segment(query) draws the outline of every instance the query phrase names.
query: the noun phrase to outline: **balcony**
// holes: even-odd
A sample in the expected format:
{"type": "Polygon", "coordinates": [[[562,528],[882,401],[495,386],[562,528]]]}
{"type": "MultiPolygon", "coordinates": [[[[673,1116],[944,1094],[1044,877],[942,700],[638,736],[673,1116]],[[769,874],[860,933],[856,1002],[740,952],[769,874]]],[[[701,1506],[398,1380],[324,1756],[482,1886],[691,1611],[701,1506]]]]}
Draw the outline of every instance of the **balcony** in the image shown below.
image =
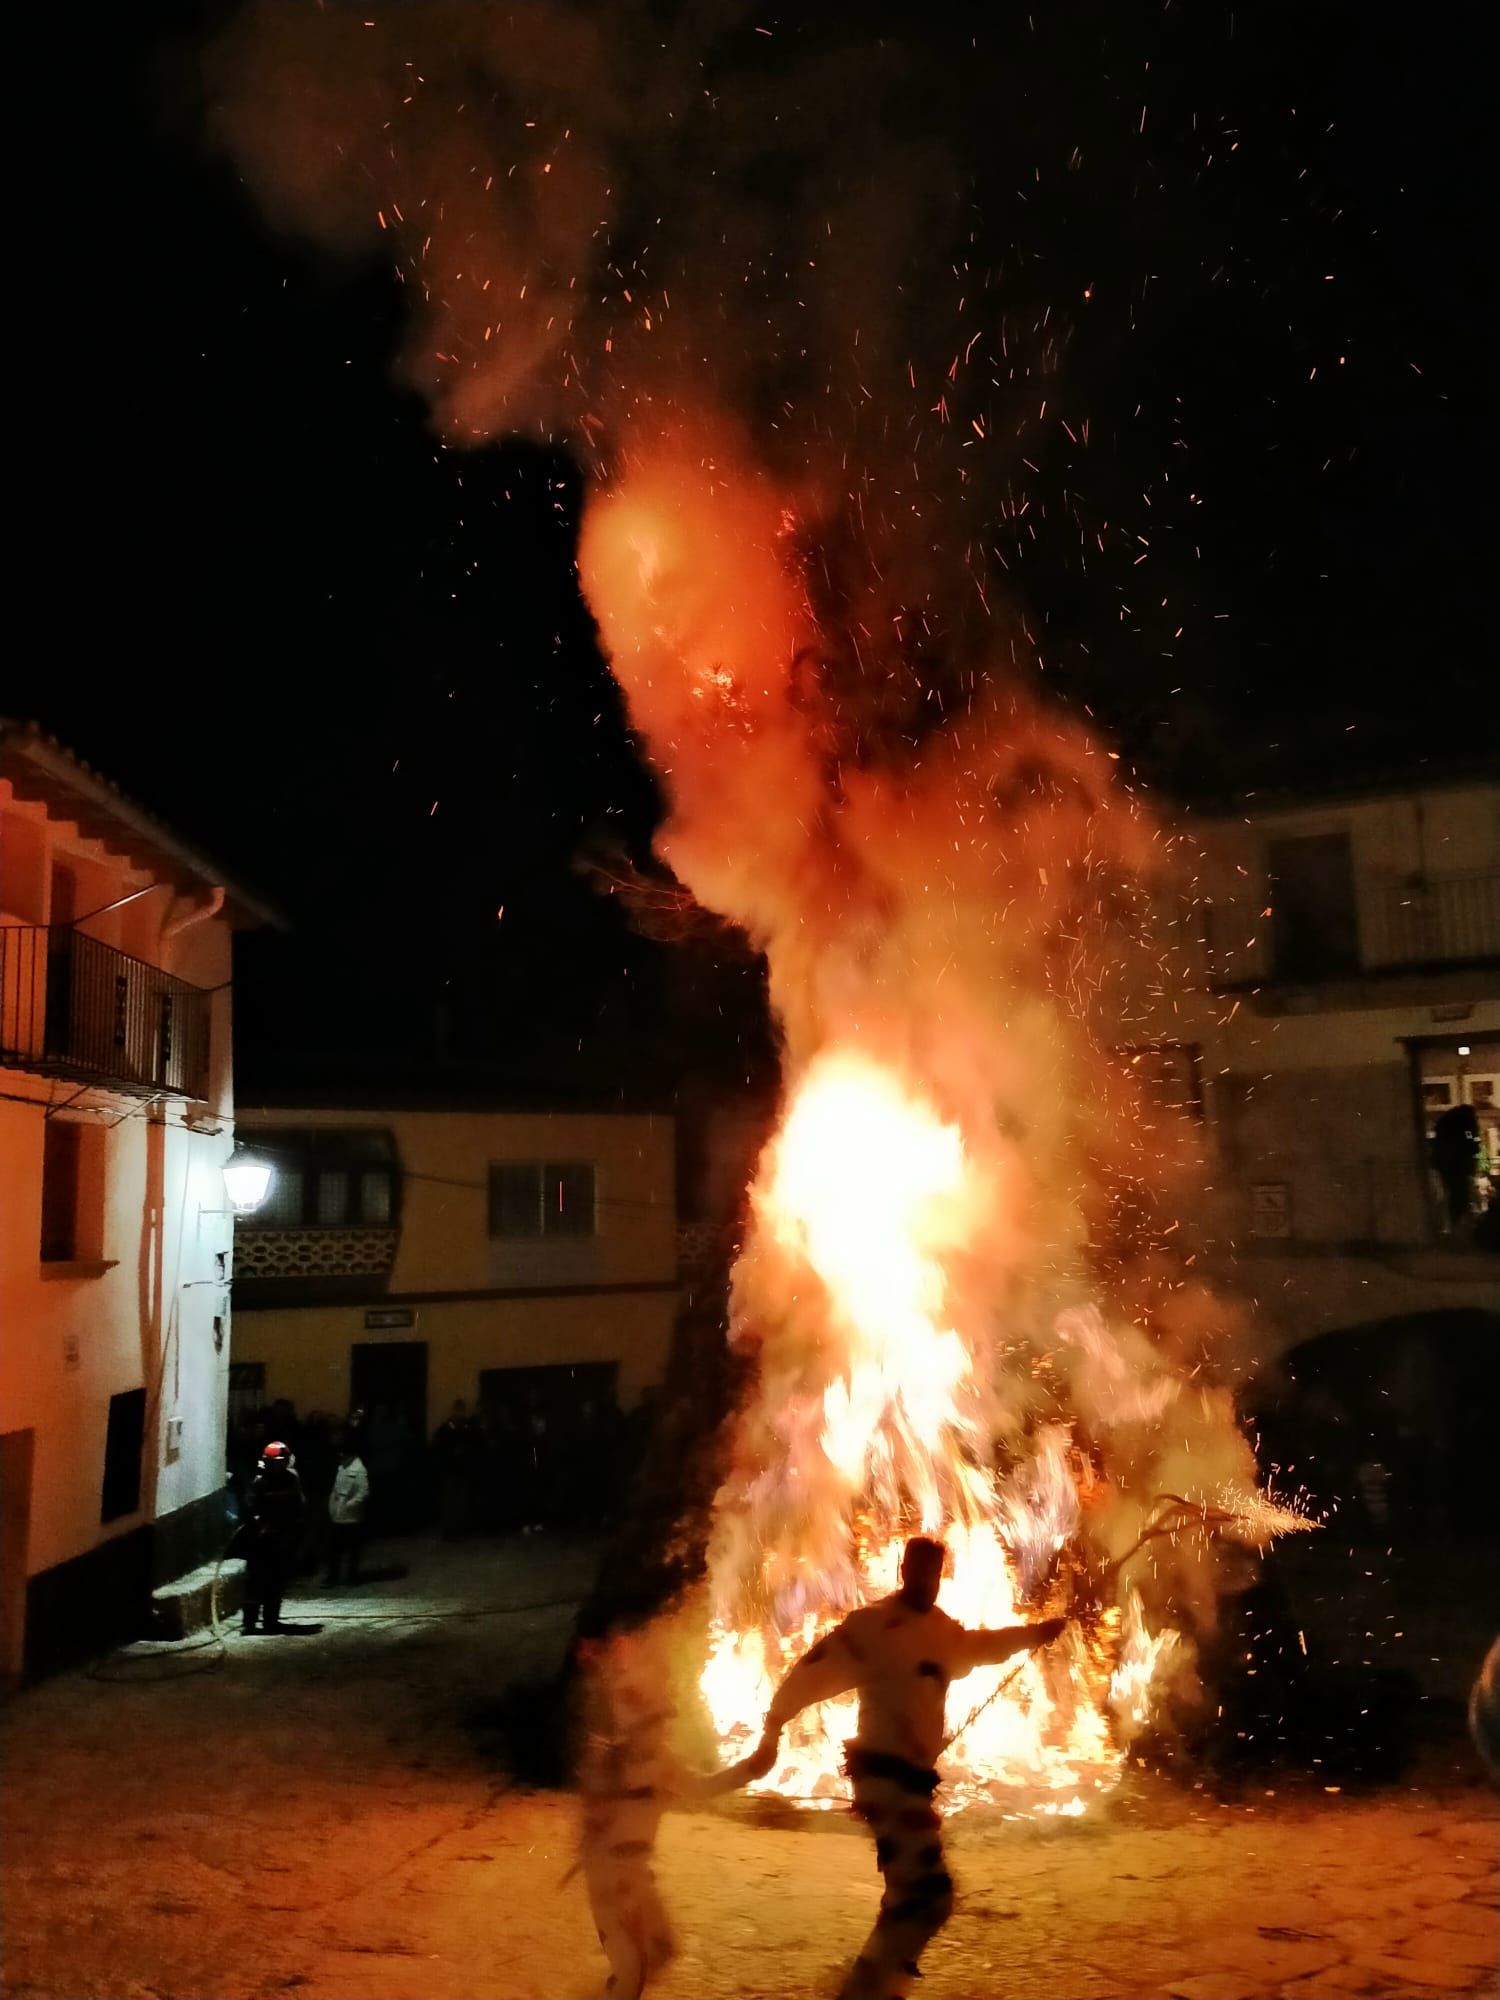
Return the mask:
{"type": "Polygon", "coordinates": [[[1317,959],[1287,950],[1263,901],[1228,901],[1200,906],[1199,923],[1201,983],[1219,990],[1276,984],[1309,985],[1366,977],[1500,964],[1500,871],[1471,871],[1428,877],[1421,882],[1364,880],[1359,884],[1357,927],[1349,923],[1347,910],[1330,912],[1327,955],[1317,959]],[[1354,935],[1357,928],[1357,950],[1340,952],[1331,941],[1354,935]]]}
{"type": "Polygon", "coordinates": [[[394,1226],[299,1227],[261,1226],[248,1217],[236,1223],[234,1269],[236,1308],[253,1309],[276,1306],[378,1302],[387,1290],[399,1243],[399,1229],[394,1226]]]}
{"type": "Polygon", "coordinates": [[[143,1096],[164,1095],[204,1099],[208,1088],[211,994],[71,928],[0,925],[0,1065],[143,1096]]]}
{"type": "Polygon", "coordinates": [[[1500,871],[1475,871],[1428,878],[1420,885],[1385,885],[1370,909],[1362,943],[1364,962],[1370,970],[1450,964],[1479,964],[1500,959],[1500,871]]]}

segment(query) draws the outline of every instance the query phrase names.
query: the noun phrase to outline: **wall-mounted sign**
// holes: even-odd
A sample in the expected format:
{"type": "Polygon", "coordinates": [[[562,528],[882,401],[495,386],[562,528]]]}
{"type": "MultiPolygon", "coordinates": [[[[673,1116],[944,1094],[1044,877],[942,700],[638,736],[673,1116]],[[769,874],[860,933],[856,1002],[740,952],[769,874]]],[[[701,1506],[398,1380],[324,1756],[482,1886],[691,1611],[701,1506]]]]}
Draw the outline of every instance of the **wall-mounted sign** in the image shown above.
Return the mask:
{"type": "Polygon", "coordinates": [[[1251,1231],[1255,1236],[1268,1238],[1287,1238],[1291,1235],[1290,1192],[1288,1183],[1260,1183],[1251,1185],[1251,1231]]]}
{"type": "Polygon", "coordinates": [[[411,1307],[367,1308],[364,1317],[364,1326],[368,1330],[412,1328],[416,1322],[416,1311],[411,1307]]]}

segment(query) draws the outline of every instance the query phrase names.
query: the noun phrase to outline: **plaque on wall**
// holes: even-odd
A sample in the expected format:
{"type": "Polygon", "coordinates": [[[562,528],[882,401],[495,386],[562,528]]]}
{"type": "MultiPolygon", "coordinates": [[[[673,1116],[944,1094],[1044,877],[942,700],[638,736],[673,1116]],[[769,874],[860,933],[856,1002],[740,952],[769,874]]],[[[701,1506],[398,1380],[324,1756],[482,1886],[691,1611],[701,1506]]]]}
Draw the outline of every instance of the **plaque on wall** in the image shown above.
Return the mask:
{"type": "Polygon", "coordinates": [[[1251,1185],[1251,1230],[1255,1236],[1269,1238],[1287,1238],[1291,1235],[1290,1216],[1290,1192],[1288,1183],[1260,1183],[1251,1185]]]}
{"type": "Polygon", "coordinates": [[[377,1330],[411,1328],[416,1324],[416,1311],[410,1307],[368,1308],[364,1315],[364,1325],[367,1330],[377,1330]]]}

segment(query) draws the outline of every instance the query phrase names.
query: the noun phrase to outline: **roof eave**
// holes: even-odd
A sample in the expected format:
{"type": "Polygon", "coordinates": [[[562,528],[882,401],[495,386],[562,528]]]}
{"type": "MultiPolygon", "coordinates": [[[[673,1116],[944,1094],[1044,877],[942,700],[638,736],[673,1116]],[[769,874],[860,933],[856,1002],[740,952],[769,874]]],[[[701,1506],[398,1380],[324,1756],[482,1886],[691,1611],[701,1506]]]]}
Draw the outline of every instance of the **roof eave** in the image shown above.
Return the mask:
{"type": "Polygon", "coordinates": [[[185,841],[36,725],[0,716],[0,774],[8,778],[17,798],[43,804],[49,811],[77,825],[81,834],[177,886],[223,888],[226,911],[237,928],[285,928],[285,920],[271,904],[233,881],[217,863],[185,841]]]}

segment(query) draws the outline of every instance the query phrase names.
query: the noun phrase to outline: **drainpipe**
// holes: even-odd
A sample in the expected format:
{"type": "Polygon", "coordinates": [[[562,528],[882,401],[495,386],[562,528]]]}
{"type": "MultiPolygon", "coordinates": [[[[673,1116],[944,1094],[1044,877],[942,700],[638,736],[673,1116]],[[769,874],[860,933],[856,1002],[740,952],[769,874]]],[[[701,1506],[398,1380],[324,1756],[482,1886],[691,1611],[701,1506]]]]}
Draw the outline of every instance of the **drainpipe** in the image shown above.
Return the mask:
{"type": "MultiPolygon", "coordinates": [[[[214,885],[205,900],[199,903],[190,903],[180,912],[169,914],[162,927],[161,939],[164,946],[173,942],[191,928],[216,916],[222,911],[227,896],[223,885],[214,885]]],[[[213,1000],[210,996],[210,1036],[212,1037],[213,1000]]],[[[207,1087],[211,1092],[213,1088],[213,1072],[211,1067],[207,1087]]],[[[211,1038],[208,1052],[211,1060],[213,1042],[211,1038]]]]}
{"type": "Polygon", "coordinates": [[[219,914],[224,904],[226,893],[224,886],[214,885],[207,900],[199,904],[190,904],[179,914],[169,916],[162,926],[161,935],[163,942],[173,940],[188,929],[219,914]]]}

